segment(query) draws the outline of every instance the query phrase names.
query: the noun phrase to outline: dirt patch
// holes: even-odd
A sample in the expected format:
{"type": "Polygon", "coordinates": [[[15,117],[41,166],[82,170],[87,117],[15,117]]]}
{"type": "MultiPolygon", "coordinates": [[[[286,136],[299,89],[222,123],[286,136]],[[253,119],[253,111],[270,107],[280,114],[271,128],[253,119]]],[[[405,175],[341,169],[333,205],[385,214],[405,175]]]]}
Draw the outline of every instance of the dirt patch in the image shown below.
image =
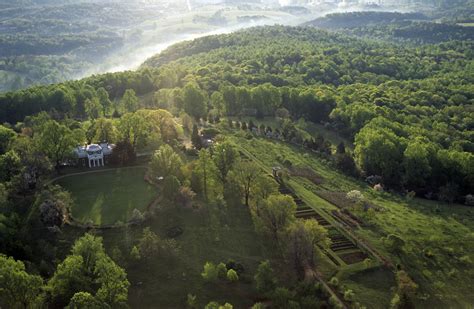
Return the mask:
{"type": "Polygon", "coordinates": [[[323,177],[319,175],[311,169],[307,167],[291,167],[289,170],[291,176],[293,176],[302,177],[307,179],[317,185],[323,183],[324,179],[323,177]]]}
{"type": "Polygon", "coordinates": [[[340,254],[339,257],[347,264],[353,264],[364,261],[367,257],[368,258],[367,254],[361,251],[357,251],[357,252],[348,253],[344,254],[340,254]]]}

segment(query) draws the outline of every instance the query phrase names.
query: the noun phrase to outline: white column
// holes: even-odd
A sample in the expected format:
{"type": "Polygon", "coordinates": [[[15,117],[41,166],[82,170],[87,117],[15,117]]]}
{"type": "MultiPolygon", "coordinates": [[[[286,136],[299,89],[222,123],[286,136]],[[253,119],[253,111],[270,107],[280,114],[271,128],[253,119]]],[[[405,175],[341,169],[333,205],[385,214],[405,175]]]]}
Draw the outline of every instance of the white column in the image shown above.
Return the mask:
{"type": "Polygon", "coordinates": [[[92,160],[88,159],[88,167],[91,168],[91,161],[92,160]]]}

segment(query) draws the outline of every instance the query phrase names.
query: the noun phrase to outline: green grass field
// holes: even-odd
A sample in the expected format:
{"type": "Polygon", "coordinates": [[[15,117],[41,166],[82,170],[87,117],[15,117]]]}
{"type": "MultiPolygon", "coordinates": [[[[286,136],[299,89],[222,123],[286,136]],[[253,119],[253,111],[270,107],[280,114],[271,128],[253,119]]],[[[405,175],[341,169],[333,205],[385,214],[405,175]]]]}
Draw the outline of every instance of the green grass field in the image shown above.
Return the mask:
{"type": "Polygon", "coordinates": [[[98,225],[102,225],[113,224],[119,221],[126,222],[130,217],[135,208],[141,211],[157,196],[157,190],[143,180],[145,168],[140,167],[105,170],[98,172],[79,175],[66,176],[56,182],[71,193],[74,200],[74,204],[72,208],[72,216],[77,220],[84,223],[91,222],[98,225]]]}
{"type": "MultiPolygon", "coordinates": [[[[163,238],[167,238],[167,232],[170,228],[179,227],[183,229],[183,233],[176,238],[180,248],[178,256],[172,259],[158,257],[148,262],[141,260],[136,263],[121,263],[126,269],[131,286],[129,292],[129,303],[131,308],[186,308],[187,293],[197,295],[199,308],[203,308],[209,301],[217,301],[222,304],[226,302],[233,304],[235,308],[249,308],[258,296],[253,281],[253,276],[260,261],[265,260],[266,256],[259,236],[255,233],[253,223],[247,208],[241,205],[227,205],[225,209],[214,210],[212,216],[204,204],[200,210],[177,208],[172,205],[168,205],[157,211],[156,216],[141,226],[102,230],[97,230],[96,234],[104,238],[104,244],[108,253],[113,256],[112,248],[119,248],[126,259],[133,245],[137,245],[143,228],[148,226],[158,235],[163,238]],[[210,261],[216,263],[228,261],[230,258],[244,266],[244,272],[236,283],[230,283],[224,280],[213,283],[206,283],[201,275],[205,261],[210,261]]],[[[62,251],[67,252],[75,239],[81,236],[86,231],[68,226],[65,230],[62,251]]]]}

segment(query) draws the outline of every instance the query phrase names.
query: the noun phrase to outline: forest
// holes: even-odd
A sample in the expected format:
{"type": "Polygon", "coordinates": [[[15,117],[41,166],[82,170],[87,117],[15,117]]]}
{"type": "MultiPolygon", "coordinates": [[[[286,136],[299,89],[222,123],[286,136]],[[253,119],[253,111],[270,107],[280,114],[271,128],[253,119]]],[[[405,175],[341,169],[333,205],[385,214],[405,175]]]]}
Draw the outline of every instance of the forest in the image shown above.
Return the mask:
{"type": "Polygon", "coordinates": [[[381,12],[355,12],[351,13],[342,13],[330,14],[307,23],[305,24],[321,28],[339,31],[349,34],[365,37],[380,39],[387,41],[397,40],[405,43],[420,44],[433,44],[451,41],[456,41],[473,40],[474,32],[471,27],[466,27],[461,24],[450,22],[431,21],[429,17],[420,13],[403,13],[381,12]]]}
{"type": "Polygon", "coordinates": [[[474,202],[474,73],[472,32],[470,27],[425,22],[420,14],[378,13],[353,13],[327,16],[323,21],[330,31],[313,25],[256,27],[227,34],[208,36],[174,45],[147,60],[138,70],[96,75],[77,80],[0,93],[0,305],[9,308],[156,308],[395,308],[454,308],[472,305],[474,202]],[[115,145],[104,166],[92,169],[75,157],[78,145],[115,145]],[[374,21],[366,26],[357,26],[367,17],[374,21]]]}

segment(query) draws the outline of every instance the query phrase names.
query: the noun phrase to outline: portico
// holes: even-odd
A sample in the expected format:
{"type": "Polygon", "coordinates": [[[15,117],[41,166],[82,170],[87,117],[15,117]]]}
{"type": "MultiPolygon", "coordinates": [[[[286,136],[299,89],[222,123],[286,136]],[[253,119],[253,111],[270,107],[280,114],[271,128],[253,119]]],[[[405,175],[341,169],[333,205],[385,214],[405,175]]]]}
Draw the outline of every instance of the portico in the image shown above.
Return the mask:
{"type": "Polygon", "coordinates": [[[90,168],[100,167],[105,166],[105,156],[111,155],[114,145],[106,143],[99,144],[93,144],[82,146],[77,147],[75,151],[78,159],[82,160],[87,161],[86,165],[90,168]]]}

